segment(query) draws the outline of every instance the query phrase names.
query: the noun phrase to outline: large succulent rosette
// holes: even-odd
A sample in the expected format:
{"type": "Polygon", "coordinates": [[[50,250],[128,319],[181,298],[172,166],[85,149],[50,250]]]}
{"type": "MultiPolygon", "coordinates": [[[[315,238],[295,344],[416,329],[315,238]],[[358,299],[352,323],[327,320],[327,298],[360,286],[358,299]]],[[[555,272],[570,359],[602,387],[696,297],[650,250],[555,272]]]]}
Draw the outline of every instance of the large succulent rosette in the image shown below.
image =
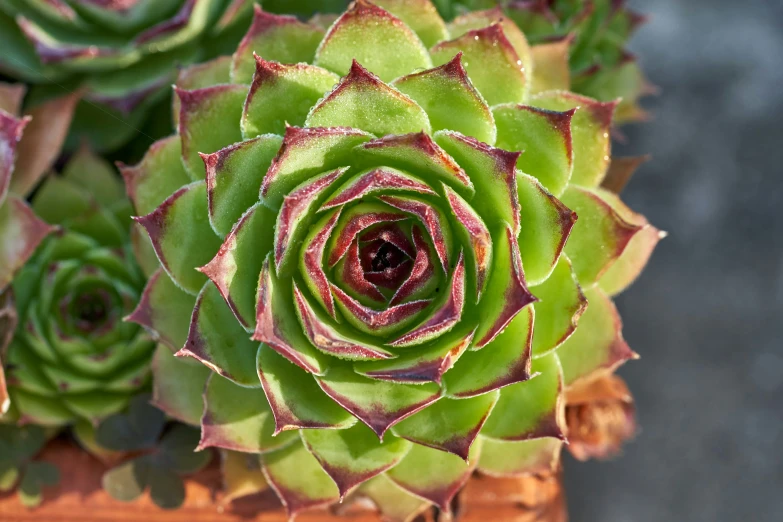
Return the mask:
{"type": "MultiPolygon", "coordinates": [[[[61,174],[48,176],[32,198],[32,209],[38,217],[37,228],[49,235],[20,269],[11,283],[18,325],[4,358],[11,405],[9,415],[12,420],[54,427],[77,423],[86,429],[97,421],[124,408],[134,393],[149,385],[150,359],[155,346],[144,329],[121,320],[137,304],[145,279],[130,249],[130,205],[120,181],[109,164],[82,149],[71,159],[61,174]]],[[[3,236],[11,238],[9,229],[2,229],[3,236]]]]}
{"type": "Polygon", "coordinates": [[[457,17],[453,23],[460,24],[460,15],[470,10],[491,9],[501,7],[504,13],[518,25],[533,46],[534,52],[544,54],[563,63],[560,80],[573,91],[603,101],[621,99],[615,113],[615,122],[619,123],[646,119],[648,114],[638,105],[639,98],[655,92],[655,88],[648,83],[635,57],[626,47],[628,41],[645,18],[627,7],[625,0],[439,0],[435,3],[446,18],[457,17]]]}
{"type": "MultiPolygon", "coordinates": [[[[144,124],[150,110],[165,99],[178,67],[232,52],[248,28],[254,0],[0,0],[0,43],[4,51],[0,57],[0,71],[13,77],[45,86],[35,93],[39,99],[81,86],[87,89],[86,102],[80,105],[72,132],[74,145],[86,136],[99,150],[113,150],[141,132],[152,133],[144,124]]],[[[269,9],[284,9],[286,3],[303,14],[314,11],[321,2],[269,0],[269,9]]]]}
{"type": "Polygon", "coordinates": [[[201,447],[214,446],[258,455],[265,477],[291,512],[335,502],[354,489],[374,499],[389,516],[402,518],[433,502],[444,510],[475,468],[490,475],[547,472],[556,466],[565,434],[562,389],[597,372],[608,372],[634,355],[622,339],[620,321],[610,297],[635,279],[658,238],[658,232],[601,186],[609,163],[609,129],[615,105],[549,89],[534,76],[547,65],[534,63],[522,32],[506,18],[477,13],[464,25],[449,29],[428,0],[362,1],[354,3],[328,30],[260,10],[235,55],[188,70],[177,87],[179,133],[154,145],[140,165],[122,168],[127,187],[161,264],[130,319],[151,329],[161,341],[155,359],[155,402],[172,416],[202,426],[201,447]]]}

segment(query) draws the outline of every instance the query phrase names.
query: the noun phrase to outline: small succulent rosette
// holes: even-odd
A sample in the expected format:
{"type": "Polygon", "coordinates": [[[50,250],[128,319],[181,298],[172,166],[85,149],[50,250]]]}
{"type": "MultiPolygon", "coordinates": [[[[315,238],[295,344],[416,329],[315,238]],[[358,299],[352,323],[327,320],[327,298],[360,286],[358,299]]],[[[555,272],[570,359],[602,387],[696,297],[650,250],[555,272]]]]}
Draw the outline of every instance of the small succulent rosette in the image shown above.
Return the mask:
{"type": "Polygon", "coordinates": [[[72,131],[74,146],[87,137],[94,149],[102,151],[115,149],[137,135],[152,107],[166,98],[168,86],[174,81],[177,67],[232,51],[250,23],[253,0],[1,0],[0,5],[0,43],[4,51],[0,57],[0,71],[15,78],[44,86],[35,95],[45,99],[52,92],[61,94],[63,86],[70,90],[85,85],[88,103],[80,104],[72,131]]]}
{"type": "Polygon", "coordinates": [[[615,105],[547,87],[548,61],[537,61],[518,26],[496,13],[477,12],[448,27],[429,0],[363,0],[354,3],[327,29],[256,9],[254,22],[235,54],[184,71],[175,87],[179,133],[155,144],[140,164],[122,169],[130,196],[160,264],[130,319],[148,328],[161,341],[154,360],[154,401],[171,416],[201,426],[201,448],[213,446],[251,454],[290,513],[337,502],[351,491],[371,497],[388,516],[402,519],[433,504],[444,510],[474,470],[494,476],[553,472],[566,436],[563,393],[572,383],[611,370],[635,355],[622,338],[620,320],[611,298],[639,275],[660,233],[602,186],[611,160],[609,130],[615,105]]]}
{"type": "Polygon", "coordinates": [[[31,257],[39,245],[54,229],[35,214],[26,198],[58,157],[60,149],[65,139],[78,98],[74,95],[52,100],[36,107],[23,116],[19,116],[26,90],[24,86],[0,83],[0,417],[8,410],[10,403],[7,393],[2,360],[18,323],[18,314],[9,285],[17,273],[31,257]]]}
{"type": "Polygon", "coordinates": [[[18,422],[54,427],[76,424],[79,430],[87,430],[101,419],[125,408],[133,394],[149,385],[150,359],[155,346],[144,329],[121,320],[137,304],[145,279],[131,251],[129,237],[131,208],[120,180],[109,164],[82,149],[68,162],[62,174],[49,175],[32,198],[31,208],[23,207],[36,215],[35,227],[25,234],[5,225],[0,231],[5,238],[13,239],[16,231],[23,237],[45,236],[35,252],[19,269],[10,285],[18,323],[4,357],[10,404],[9,418],[18,422]]]}
{"type": "Polygon", "coordinates": [[[656,92],[656,88],[647,81],[634,55],[626,49],[627,43],[639,26],[644,23],[645,17],[628,8],[625,0],[533,0],[529,1],[509,0],[436,0],[439,10],[448,18],[457,17],[454,23],[459,23],[462,15],[470,10],[499,9],[518,25],[533,46],[534,52],[542,53],[563,63],[559,73],[564,81],[569,83],[572,91],[603,101],[621,100],[615,111],[614,120],[618,124],[647,119],[648,115],[639,105],[639,98],[656,92]]]}

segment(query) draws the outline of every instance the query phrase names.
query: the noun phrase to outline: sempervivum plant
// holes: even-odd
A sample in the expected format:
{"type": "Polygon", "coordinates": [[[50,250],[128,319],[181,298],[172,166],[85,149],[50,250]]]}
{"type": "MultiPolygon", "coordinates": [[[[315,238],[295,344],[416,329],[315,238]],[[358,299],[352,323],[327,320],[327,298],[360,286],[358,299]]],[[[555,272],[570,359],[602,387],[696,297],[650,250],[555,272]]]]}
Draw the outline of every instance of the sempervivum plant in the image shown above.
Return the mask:
{"type": "MultiPolygon", "coordinates": [[[[11,284],[18,324],[4,359],[10,399],[10,418],[19,422],[57,427],[75,423],[85,429],[97,421],[124,408],[134,393],[149,385],[149,362],[155,345],[142,328],[122,321],[122,317],[135,306],[145,281],[130,249],[130,206],[121,183],[109,165],[83,149],[71,159],[61,175],[49,175],[32,199],[32,209],[41,221],[39,226],[49,235],[18,272],[11,284]]],[[[3,236],[11,231],[2,229],[3,236]]]]}
{"type": "Polygon", "coordinates": [[[626,49],[627,42],[645,18],[626,7],[626,0],[440,0],[435,2],[445,17],[457,17],[453,23],[461,24],[461,15],[468,11],[502,7],[504,13],[517,24],[537,51],[567,63],[562,72],[566,74],[570,68],[570,83],[572,91],[604,101],[622,98],[614,116],[617,123],[645,119],[647,115],[638,105],[639,98],[655,90],[646,80],[634,55],[626,49]]]}
{"type": "Polygon", "coordinates": [[[18,317],[9,285],[17,273],[31,257],[38,246],[53,229],[37,216],[27,203],[26,198],[58,156],[72,118],[77,99],[75,95],[51,100],[23,116],[19,116],[25,91],[24,86],[0,83],[0,415],[6,412],[10,403],[7,393],[2,361],[3,356],[16,328],[18,317]]]}
{"type": "Polygon", "coordinates": [[[432,503],[444,509],[475,468],[490,475],[550,472],[556,466],[565,431],[563,387],[612,369],[634,355],[621,336],[619,318],[610,297],[635,279],[658,239],[658,232],[601,186],[610,161],[609,129],[615,105],[545,88],[546,63],[536,63],[518,26],[493,12],[470,15],[466,24],[449,29],[428,0],[359,0],[325,32],[315,26],[256,10],[254,22],[234,55],[186,71],[177,89],[179,133],[154,145],[138,166],[122,168],[129,193],[160,262],[131,318],[154,332],[161,343],[154,362],[156,403],[173,417],[202,425],[201,447],[215,446],[257,455],[266,479],[291,512],[335,502],[353,490],[372,498],[388,515],[402,519],[432,503]]]}
{"type": "Polygon", "coordinates": [[[249,25],[254,0],[0,0],[0,42],[4,51],[0,57],[0,72],[36,84],[51,85],[36,95],[47,98],[49,89],[59,93],[63,86],[70,89],[82,84],[87,90],[87,103],[80,104],[73,130],[74,136],[87,136],[100,151],[114,149],[138,134],[148,112],[166,93],[176,74],[176,67],[232,52],[249,25]]]}

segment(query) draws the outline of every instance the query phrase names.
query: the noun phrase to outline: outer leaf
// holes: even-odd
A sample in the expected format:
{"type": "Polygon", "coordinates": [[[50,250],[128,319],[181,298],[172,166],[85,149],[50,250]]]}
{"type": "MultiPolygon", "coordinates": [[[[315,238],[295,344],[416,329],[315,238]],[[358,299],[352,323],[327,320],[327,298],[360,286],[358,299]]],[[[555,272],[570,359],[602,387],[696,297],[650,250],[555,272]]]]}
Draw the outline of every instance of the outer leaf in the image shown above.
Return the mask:
{"type": "Polygon", "coordinates": [[[14,170],[16,158],[16,154],[25,126],[29,123],[30,118],[19,119],[5,112],[0,112],[0,205],[4,202],[10,186],[11,180],[11,176],[14,170]]]}
{"type": "Polygon", "coordinates": [[[176,355],[192,357],[201,362],[217,373],[241,386],[256,387],[260,385],[256,371],[255,362],[259,344],[249,339],[248,335],[237,321],[215,286],[210,283],[206,283],[199,294],[193,311],[187,343],[176,355]]]}
{"type": "Polygon", "coordinates": [[[578,108],[571,121],[571,126],[574,154],[574,165],[571,183],[587,187],[594,187],[600,184],[606,172],[611,154],[611,142],[609,134],[614,110],[617,102],[599,102],[585,97],[562,91],[549,91],[534,96],[530,101],[531,105],[545,109],[557,111],[566,111],[574,108],[578,108]]]}
{"type": "Polygon", "coordinates": [[[245,104],[242,122],[242,131],[245,138],[268,133],[283,134],[287,125],[302,126],[310,110],[339,80],[338,76],[322,68],[301,63],[294,65],[284,65],[277,62],[268,61],[256,55],[256,70],[245,104]]]}
{"type": "MultiPolygon", "coordinates": [[[[32,107],[27,112],[27,117],[33,118],[25,129],[24,137],[19,144],[16,156],[15,172],[10,185],[11,190],[15,193],[27,197],[43,176],[53,165],[60,153],[72,121],[74,111],[82,93],[77,91],[62,97],[58,97],[32,107]]],[[[0,194],[3,192],[0,182],[0,194]]]]}
{"type": "Polygon", "coordinates": [[[181,104],[179,123],[179,131],[182,141],[182,160],[192,180],[205,180],[205,169],[199,154],[213,153],[231,144],[242,140],[239,124],[241,119],[244,102],[247,94],[247,86],[223,84],[194,90],[174,89],[181,104]]]}
{"type": "Polygon", "coordinates": [[[394,81],[392,85],[411,98],[423,108],[429,117],[433,131],[446,130],[456,131],[490,144],[495,144],[496,130],[492,113],[481,95],[473,86],[462,63],[462,53],[458,53],[453,59],[442,66],[405,76],[394,81]]]}
{"type": "Polygon", "coordinates": [[[259,203],[250,208],[235,225],[213,259],[199,270],[212,281],[241,325],[248,331],[252,331],[255,321],[256,289],[264,258],[272,249],[273,241],[275,214],[259,203]]]}
{"type": "Polygon", "coordinates": [[[264,175],[269,168],[281,145],[282,141],[279,136],[264,135],[229,146],[209,155],[202,155],[206,170],[206,177],[208,193],[210,223],[217,234],[223,237],[229,233],[243,214],[258,201],[258,194],[264,175]]]}
{"type": "Polygon", "coordinates": [[[597,192],[577,187],[570,187],[563,196],[562,201],[580,217],[574,228],[565,250],[572,262],[578,281],[585,287],[597,282],[601,277],[623,253],[633,237],[641,231],[642,227],[626,220],[597,192]]]}
{"type": "Polygon", "coordinates": [[[188,293],[196,294],[206,278],[195,270],[207,261],[209,253],[218,249],[220,239],[212,232],[208,222],[206,195],[206,185],[202,182],[195,182],[180,189],[173,194],[151,213],[134,219],[146,229],[161,264],[177,285],[188,293]]]}
{"type": "Polygon", "coordinates": [[[303,62],[312,64],[316,49],[323,37],[323,30],[314,25],[302,23],[293,16],[279,16],[264,12],[259,6],[255,5],[254,19],[248,32],[243,39],[233,57],[231,69],[231,78],[233,83],[247,84],[251,82],[255,67],[253,57],[254,53],[266,60],[272,60],[282,63],[293,64],[303,62]]]}
{"type": "Polygon", "coordinates": [[[341,430],[302,430],[301,435],[307,449],[311,452],[338,487],[342,499],[353,488],[395,466],[410,449],[411,444],[405,440],[392,436],[381,442],[374,432],[360,422],[350,428],[341,430]]]}
{"type": "Polygon", "coordinates": [[[414,445],[403,460],[387,473],[388,477],[405,490],[417,496],[433,502],[443,511],[450,512],[452,499],[468,480],[479,458],[482,445],[480,441],[472,447],[467,463],[457,456],[420,445],[414,445]]]}
{"type": "Polygon", "coordinates": [[[381,136],[389,134],[402,134],[421,131],[430,132],[431,128],[427,113],[415,102],[397,90],[386,84],[354,60],[348,73],[337,86],[313,108],[307,116],[305,123],[307,127],[348,127],[360,129],[381,136]]]}
{"type": "Polygon", "coordinates": [[[424,408],[441,397],[441,392],[436,384],[407,385],[369,379],[356,374],[351,366],[333,366],[325,376],[316,378],[322,390],[336,402],[368,426],[381,438],[390,427],[405,418],[424,408]]]}
{"type": "Polygon", "coordinates": [[[569,49],[573,40],[569,38],[565,38],[558,41],[542,43],[531,47],[531,54],[534,72],[532,79],[531,92],[533,94],[553,90],[569,90],[571,85],[569,61],[569,49]]]}
{"type": "Polygon", "coordinates": [[[275,433],[302,428],[327,428],[344,429],[355,424],[356,419],[339,406],[321,391],[311,375],[287,360],[269,347],[263,345],[259,351],[257,364],[259,376],[275,419],[275,433]]]}
{"type": "Polygon", "coordinates": [[[405,438],[415,443],[451,453],[467,461],[470,450],[476,438],[493,410],[501,394],[496,390],[472,398],[459,400],[443,399],[397,424],[392,430],[395,435],[405,438]]]}
{"type": "Polygon", "coordinates": [[[151,330],[158,340],[164,343],[172,350],[177,350],[185,344],[189,327],[191,314],[196,301],[194,296],[179,289],[161,268],[157,270],[149,279],[137,307],[126,319],[141,325],[151,330]]]}
{"type": "Polygon", "coordinates": [[[638,277],[645,266],[657,244],[666,234],[650,224],[645,217],[632,211],[614,194],[600,189],[601,196],[626,220],[642,228],[629,242],[619,259],[604,273],[599,282],[600,287],[610,295],[615,295],[621,292],[631,284],[638,277]]]}
{"type": "Polygon", "coordinates": [[[427,48],[439,42],[448,38],[448,31],[446,25],[431,2],[427,0],[374,0],[373,3],[388,11],[402,21],[416,33],[427,48]]]}
{"type": "Polygon", "coordinates": [[[204,412],[201,422],[201,438],[197,450],[213,446],[225,449],[250,453],[264,453],[277,450],[297,439],[297,434],[292,432],[276,434],[274,417],[263,390],[243,388],[228,380],[213,374],[209,379],[204,394],[204,412]]]}
{"type": "Polygon", "coordinates": [[[573,154],[571,130],[571,121],[575,110],[564,112],[547,111],[524,105],[513,105],[507,104],[494,107],[493,112],[498,129],[498,137],[497,146],[506,150],[523,152],[517,163],[518,168],[537,179],[548,191],[558,196],[562,194],[569,182],[573,167],[573,154]]]}
{"type": "Polygon", "coordinates": [[[578,329],[557,351],[564,372],[565,384],[569,385],[581,378],[592,376],[598,371],[610,373],[618,366],[628,360],[638,358],[626,343],[621,334],[622,324],[618,313],[612,301],[597,287],[585,292],[589,305],[582,317],[578,329]]]}
{"type": "Polygon", "coordinates": [[[526,280],[533,285],[541,283],[547,279],[555,267],[577,219],[577,214],[548,192],[532,177],[519,173],[517,177],[517,185],[521,211],[520,216],[521,224],[519,238],[520,252],[525,272],[526,280]]]}
{"type": "Polygon", "coordinates": [[[523,62],[505,32],[501,23],[495,23],[490,26],[468,32],[453,40],[435,45],[431,50],[433,61],[437,64],[443,64],[449,61],[459,52],[464,53],[463,60],[468,76],[490,106],[505,103],[522,103],[529,87],[523,62]]]}
{"type": "Polygon", "coordinates": [[[179,136],[175,135],[158,141],[152,145],[138,165],[132,167],[119,163],[118,167],[125,180],[127,193],[134,205],[136,212],[140,215],[148,214],[154,210],[175,191],[191,181],[182,163],[181,156],[181,141],[179,136]]]}
{"type": "Polygon", "coordinates": [[[315,64],[341,75],[347,74],[353,61],[358,61],[383,80],[387,82],[419,68],[428,68],[433,66],[426,48],[417,35],[401,20],[366,0],[357,0],[330,28],[319,47],[315,59],[315,64]],[[394,53],[390,54],[388,49],[394,49],[394,53]],[[361,42],[360,47],[355,44],[361,42]]]}
{"type": "Polygon", "coordinates": [[[301,511],[307,509],[331,504],[339,500],[340,496],[338,489],[328,474],[324,471],[316,458],[308,452],[303,443],[296,442],[278,451],[262,456],[262,462],[263,470],[269,484],[275,491],[285,506],[291,518],[301,511]]]}
{"type": "Polygon", "coordinates": [[[530,353],[533,329],[533,309],[531,307],[519,313],[494,340],[478,351],[468,351],[461,356],[457,365],[445,374],[443,378],[447,396],[455,398],[468,398],[487,393],[493,390],[530,379],[530,353]]]}
{"type": "Polygon", "coordinates": [[[56,229],[36,217],[28,205],[22,200],[15,197],[9,197],[0,207],[0,230],[2,234],[0,238],[0,289],[5,288],[12,280],[16,271],[24,265],[44,238],[56,229]]]}
{"type": "Polygon", "coordinates": [[[259,460],[257,455],[228,451],[221,451],[221,474],[223,478],[223,502],[230,502],[235,499],[258,493],[268,489],[268,485],[262,472],[259,460]]]}
{"type": "Polygon", "coordinates": [[[533,357],[543,356],[562,344],[576,329],[578,320],[587,307],[587,300],[573,273],[570,262],[567,257],[562,255],[550,277],[544,282],[530,289],[539,300],[533,305],[535,309],[535,327],[533,339],[533,357]]]}
{"type": "Polygon", "coordinates": [[[551,354],[534,360],[532,366],[533,376],[530,380],[503,388],[500,392],[500,398],[481,432],[482,436],[505,440],[525,440],[546,437],[565,439],[564,399],[562,395],[562,371],[556,355],[551,354]]]}
{"type": "Polygon", "coordinates": [[[196,361],[175,357],[168,347],[158,344],[152,363],[152,370],[154,375],[152,404],[169,416],[188,424],[197,426],[200,424],[204,406],[202,396],[208,378],[211,373],[210,369],[196,361]]]}
{"type": "Polygon", "coordinates": [[[563,442],[557,439],[545,438],[522,441],[502,441],[482,438],[482,452],[478,465],[478,469],[481,473],[495,477],[511,477],[526,474],[548,474],[556,471],[559,465],[561,449],[563,442]]]}
{"type": "Polygon", "coordinates": [[[391,522],[411,522],[419,514],[431,506],[430,502],[414,496],[398,486],[385,475],[380,475],[362,484],[359,489],[360,494],[365,495],[371,499],[381,512],[383,516],[391,522]]]}
{"type": "MultiPolygon", "coordinates": [[[[206,62],[188,66],[179,71],[175,84],[178,88],[186,90],[194,90],[216,85],[230,83],[230,70],[232,59],[230,56],[221,56],[212,60],[206,62]]],[[[181,106],[178,98],[174,97],[172,101],[172,115],[175,126],[178,126],[181,106]]]]}

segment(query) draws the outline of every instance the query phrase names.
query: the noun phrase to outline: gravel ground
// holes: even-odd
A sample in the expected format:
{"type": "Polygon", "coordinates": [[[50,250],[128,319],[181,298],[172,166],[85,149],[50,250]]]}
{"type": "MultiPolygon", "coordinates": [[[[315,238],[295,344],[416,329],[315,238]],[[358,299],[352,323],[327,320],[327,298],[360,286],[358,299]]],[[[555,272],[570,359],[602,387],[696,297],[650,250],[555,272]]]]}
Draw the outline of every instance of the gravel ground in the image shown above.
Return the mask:
{"type": "Polygon", "coordinates": [[[572,522],[778,522],[783,520],[783,407],[783,223],[779,211],[783,198],[783,87],[783,3],[778,0],[638,0],[630,4],[653,17],[633,41],[632,49],[639,54],[650,79],[662,88],[660,96],[647,102],[656,119],[628,130],[629,144],[614,150],[622,154],[652,153],[654,159],[639,171],[623,195],[629,204],[671,235],[659,246],[644,276],[618,299],[627,340],[643,358],[621,369],[637,399],[642,431],[620,459],[607,463],[566,462],[572,522]]]}

